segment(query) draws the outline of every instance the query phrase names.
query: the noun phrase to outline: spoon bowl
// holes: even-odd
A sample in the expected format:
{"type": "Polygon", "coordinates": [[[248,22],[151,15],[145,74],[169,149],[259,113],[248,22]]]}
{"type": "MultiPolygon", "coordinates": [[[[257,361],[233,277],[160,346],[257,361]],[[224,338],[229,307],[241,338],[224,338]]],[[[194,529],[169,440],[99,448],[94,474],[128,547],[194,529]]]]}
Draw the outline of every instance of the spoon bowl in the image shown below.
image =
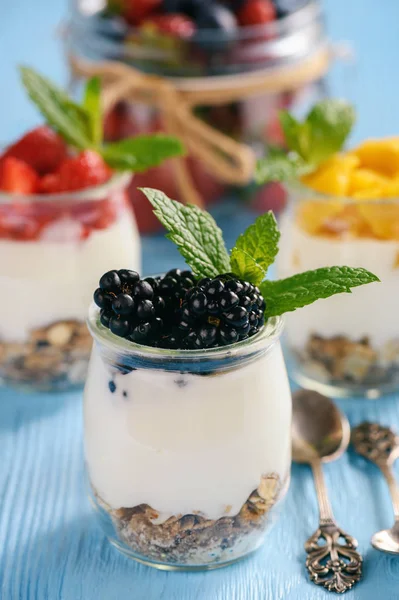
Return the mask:
{"type": "Polygon", "coordinates": [[[347,419],[330,399],[315,391],[305,390],[299,390],[293,394],[292,446],[293,460],[300,463],[310,463],[317,459],[327,462],[334,460],[344,453],[350,442],[350,427],[347,419]]]}
{"type": "Polygon", "coordinates": [[[398,523],[394,523],[396,524],[390,529],[388,529],[377,532],[372,536],[371,541],[372,546],[377,550],[397,555],[399,554],[399,527],[398,523]]]}

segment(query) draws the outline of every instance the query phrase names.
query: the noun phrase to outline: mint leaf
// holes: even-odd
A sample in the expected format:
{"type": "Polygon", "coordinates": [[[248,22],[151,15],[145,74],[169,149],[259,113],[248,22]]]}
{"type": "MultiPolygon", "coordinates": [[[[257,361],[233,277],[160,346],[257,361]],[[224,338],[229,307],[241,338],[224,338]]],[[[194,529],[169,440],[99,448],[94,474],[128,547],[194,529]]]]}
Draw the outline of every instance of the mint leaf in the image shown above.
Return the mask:
{"type": "Polygon", "coordinates": [[[255,223],[248,227],[244,234],[241,234],[237,240],[231,255],[231,268],[233,272],[243,279],[257,285],[261,282],[266,274],[268,268],[274,261],[278,251],[278,243],[280,238],[280,234],[275,217],[270,210],[256,219],[255,223]]]}
{"type": "Polygon", "coordinates": [[[307,157],[307,161],[317,165],[324,161],[333,154],[340,151],[352,128],[355,121],[355,112],[353,106],[346,102],[341,100],[326,99],[316,104],[309,113],[306,120],[310,130],[310,137],[307,157]]]}
{"type": "Polygon", "coordinates": [[[292,115],[287,111],[279,111],[279,117],[280,123],[282,127],[287,145],[290,150],[296,152],[298,156],[306,161],[309,152],[310,136],[310,129],[309,124],[305,121],[301,123],[292,115]]]}
{"type": "Polygon", "coordinates": [[[247,252],[243,248],[234,247],[231,253],[231,271],[240,278],[255,285],[259,285],[264,278],[265,274],[264,268],[247,252]]]}
{"type": "Polygon", "coordinates": [[[90,134],[92,140],[96,146],[101,145],[103,136],[102,116],[101,105],[101,86],[99,77],[93,77],[87,81],[84,93],[83,106],[89,117],[90,134]]]}
{"type": "Polygon", "coordinates": [[[319,299],[329,297],[336,294],[345,292],[350,293],[352,288],[373,282],[379,282],[378,277],[362,268],[340,267],[334,266],[301,273],[285,279],[274,281],[264,281],[259,288],[266,302],[265,316],[269,317],[283,314],[308,305],[319,299]]]}
{"type": "Polygon", "coordinates": [[[255,172],[255,182],[260,185],[273,181],[289,181],[297,178],[310,170],[304,161],[299,157],[295,155],[282,153],[278,155],[276,154],[262,158],[257,161],[255,172]]]}
{"type": "Polygon", "coordinates": [[[184,150],[180,141],[176,138],[161,134],[149,134],[126,139],[119,142],[106,144],[102,148],[101,153],[105,161],[113,168],[123,170],[132,170],[135,172],[140,172],[159,165],[164,159],[184,155],[184,150]]]}
{"type": "Polygon", "coordinates": [[[230,270],[230,259],[223,240],[222,232],[210,214],[193,205],[184,205],[169,198],[161,191],[149,188],[140,188],[153,206],[155,214],[168,231],[167,238],[173,241],[177,246],[180,252],[197,277],[215,277],[230,270]]]}
{"type": "Polygon", "coordinates": [[[95,146],[92,134],[89,114],[86,110],[71,100],[64,92],[38,73],[31,69],[26,67],[20,67],[21,79],[30,97],[50,126],[56,130],[69,144],[79,149],[89,148],[95,146]]]}

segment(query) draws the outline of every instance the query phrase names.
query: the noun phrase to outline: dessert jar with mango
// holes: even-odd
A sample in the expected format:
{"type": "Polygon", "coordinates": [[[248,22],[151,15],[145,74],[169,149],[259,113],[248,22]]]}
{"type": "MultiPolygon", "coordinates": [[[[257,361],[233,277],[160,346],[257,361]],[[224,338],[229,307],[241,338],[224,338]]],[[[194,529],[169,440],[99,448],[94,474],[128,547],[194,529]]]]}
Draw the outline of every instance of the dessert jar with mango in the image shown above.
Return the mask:
{"type": "Polygon", "coordinates": [[[399,137],[387,139],[369,140],[349,152],[334,155],[319,166],[317,170],[288,186],[290,203],[282,222],[282,247],[278,265],[279,277],[286,277],[302,271],[339,263],[355,267],[361,265],[377,274],[382,284],[357,288],[350,297],[339,296],[327,299],[312,308],[312,313],[305,306],[299,318],[294,314],[288,315],[286,331],[286,347],[292,366],[293,377],[301,384],[340,396],[363,395],[369,398],[376,398],[399,387],[399,318],[398,309],[399,287],[399,137]]]}

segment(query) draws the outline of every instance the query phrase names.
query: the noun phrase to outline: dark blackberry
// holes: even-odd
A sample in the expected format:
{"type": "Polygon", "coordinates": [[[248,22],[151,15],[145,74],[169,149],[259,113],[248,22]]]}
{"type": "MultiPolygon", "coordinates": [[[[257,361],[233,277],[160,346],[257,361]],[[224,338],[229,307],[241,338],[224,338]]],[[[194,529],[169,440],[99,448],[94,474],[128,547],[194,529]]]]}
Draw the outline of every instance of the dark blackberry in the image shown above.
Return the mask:
{"type": "Polygon", "coordinates": [[[100,288],[97,288],[94,293],[93,296],[94,301],[98,307],[102,308],[103,309],[108,309],[111,307],[113,299],[113,295],[105,291],[100,288]]]}
{"type": "Polygon", "coordinates": [[[167,275],[160,281],[159,286],[159,292],[165,296],[170,296],[172,295],[179,290],[179,287],[178,280],[173,277],[169,275],[167,275]]]}
{"type": "Polygon", "coordinates": [[[126,269],[122,269],[118,271],[118,275],[120,279],[122,285],[133,286],[140,278],[139,274],[135,271],[130,270],[126,269]]]}
{"type": "Polygon", "coordinates": [[[150,299],[153,297],[154,293],[152,286],[146,281],[144,280],[140,280],[134,285],[133,289],[133,293],[136,297],[144,299],[150,299]]]}
{"type": "Polygon", "coordinates": [[[101,277],[99,282],[99,286],[102,290],[112,292],[119,289],[121,285],[121,280],[116,270],[112,270],[107,272],[101,277]]]}
{"type": "Polygon", "coordinates": [[[151,324],[148,322],[144,323],[141,323],[134,328],[130,337],[132,341],[142,344],[147,345],[151,331],[151,324]]]}
{"type": "Polygon", "coordinates": [[[212,347],[231,344],[256,334],[264,323],[263,312],[266,304],[258,288],[248,282],[240,280],[231,274],[224,274],[213,279],[205,278],[201,280],[186,294],[179,313],[179,327],[182,334],[184,347],[191,349],[212,347]]]}
{"type": "Polygon", "coordinates": [[[130,330],[130,324],[128,320],[119,317],[113,316],[109,321],[109,330],[116,335],[121,337],[125,337],[129,334],[130,330]]]}
{"type": "Polygon", "coordinates": [[[109,327],[109,324],[111,316],[105,309],[102,309],[100,312],[100,321],[105,327],[109,327]]]}
{"type": "Polygon", "coordinates": [[[155,308],[152,301],[145,299],[146,300],[141,300],[137,306],[137,316],[140,320],[145,321],[149,321],[156,317],[156,313],[155,308]]]}
{"type": "Polygon", "coordinates": [[[118,294],[115,298],[112,303],[112,308],[114,312],[118,315],[128,315],[133,313],[134,306],[135,304],[133,298],[129,295],[125,293],[121,293],[123,294],[118,294]]]}

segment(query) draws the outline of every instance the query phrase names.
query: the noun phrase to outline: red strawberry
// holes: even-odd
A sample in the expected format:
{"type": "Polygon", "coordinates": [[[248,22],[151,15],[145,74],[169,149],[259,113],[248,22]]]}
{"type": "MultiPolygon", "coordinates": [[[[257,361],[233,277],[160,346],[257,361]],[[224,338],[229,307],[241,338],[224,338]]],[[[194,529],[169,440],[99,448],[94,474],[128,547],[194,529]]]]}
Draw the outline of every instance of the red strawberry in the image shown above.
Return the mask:
{"type": "Polygon", "coordinates": [[[78,219],[81,224],[88,230],[93,229],[105,229],[116,220],[118,213],[118,198],[111,198],[98,201],[90,201],[82,202],[73,207],[72,213],[74,218],[78,219]]]}
{"type": "Polygon", "coordinates": [[[265,24],[276,19],[276,10],[271,0],[247,0],[242,6],[237,15],[240,26],[248,26],[265,24]]]}
{"type": "Polygon", "coordinates": [[[155,15],[142,23],[142,27],[148,27],[155,26],[156,30],[164,34],[170,35],[174,37],[184,38],[186,39],[192,37],[196,30],[196,27],[194,21],[185,15],[176,13],[170,13],[172,14],[159,15],[155,15]]]}
{"type": "Polygon", "coordinates": [[[272,210],[275,214],[279,214],[285,207],[287,200],[286,192],[282,184],[278,182],[272,182],[260,187],[251,202],[251,208],[260,213],[264,213],[269,210],[272,210]]]}
{"type": "Polygon", "coordinates": [[[39,182],[39,187],[38,189],[39,193],[48,194],[56,193],[60,191],[60,179],[58,173],[49,173],[41,178],[39,182]]]}
{"type": "Polygon", "coordinates": [[[37,192],[39,181],[39,177],[33,168],[21,160],[13,157],[7,157],[2,160],[0,176],[0,189],[7,192],[23,194],[31,194],[37,192]]]}
{"type": "Polygon", "coordinates": [[[112,176],[112,171],[97,152],[90,150],[86,150],[73,157],[67,159],[62,162],[57,172],[59,179],[59,191],[74,191],[96,186],[104,183],[112,176]]]}
{"type": "Polygon", "coordinates": [[[134,26],[140,24],[142,20],[158,10],[161,6],[163,0],[123,0],[122,13],[128,23],[134,26]]]}
{"type": "Polygon", "coordinates": [[[25,162],[36,170],[40,174],[44,174],[55,170],[59,165],[67,156],[67,147],[63,139],[47,126],[44,125],[36,128],[26,134],[20,139],[9,147],[4,154],[2,158],[13,157],[25,162]]]}

